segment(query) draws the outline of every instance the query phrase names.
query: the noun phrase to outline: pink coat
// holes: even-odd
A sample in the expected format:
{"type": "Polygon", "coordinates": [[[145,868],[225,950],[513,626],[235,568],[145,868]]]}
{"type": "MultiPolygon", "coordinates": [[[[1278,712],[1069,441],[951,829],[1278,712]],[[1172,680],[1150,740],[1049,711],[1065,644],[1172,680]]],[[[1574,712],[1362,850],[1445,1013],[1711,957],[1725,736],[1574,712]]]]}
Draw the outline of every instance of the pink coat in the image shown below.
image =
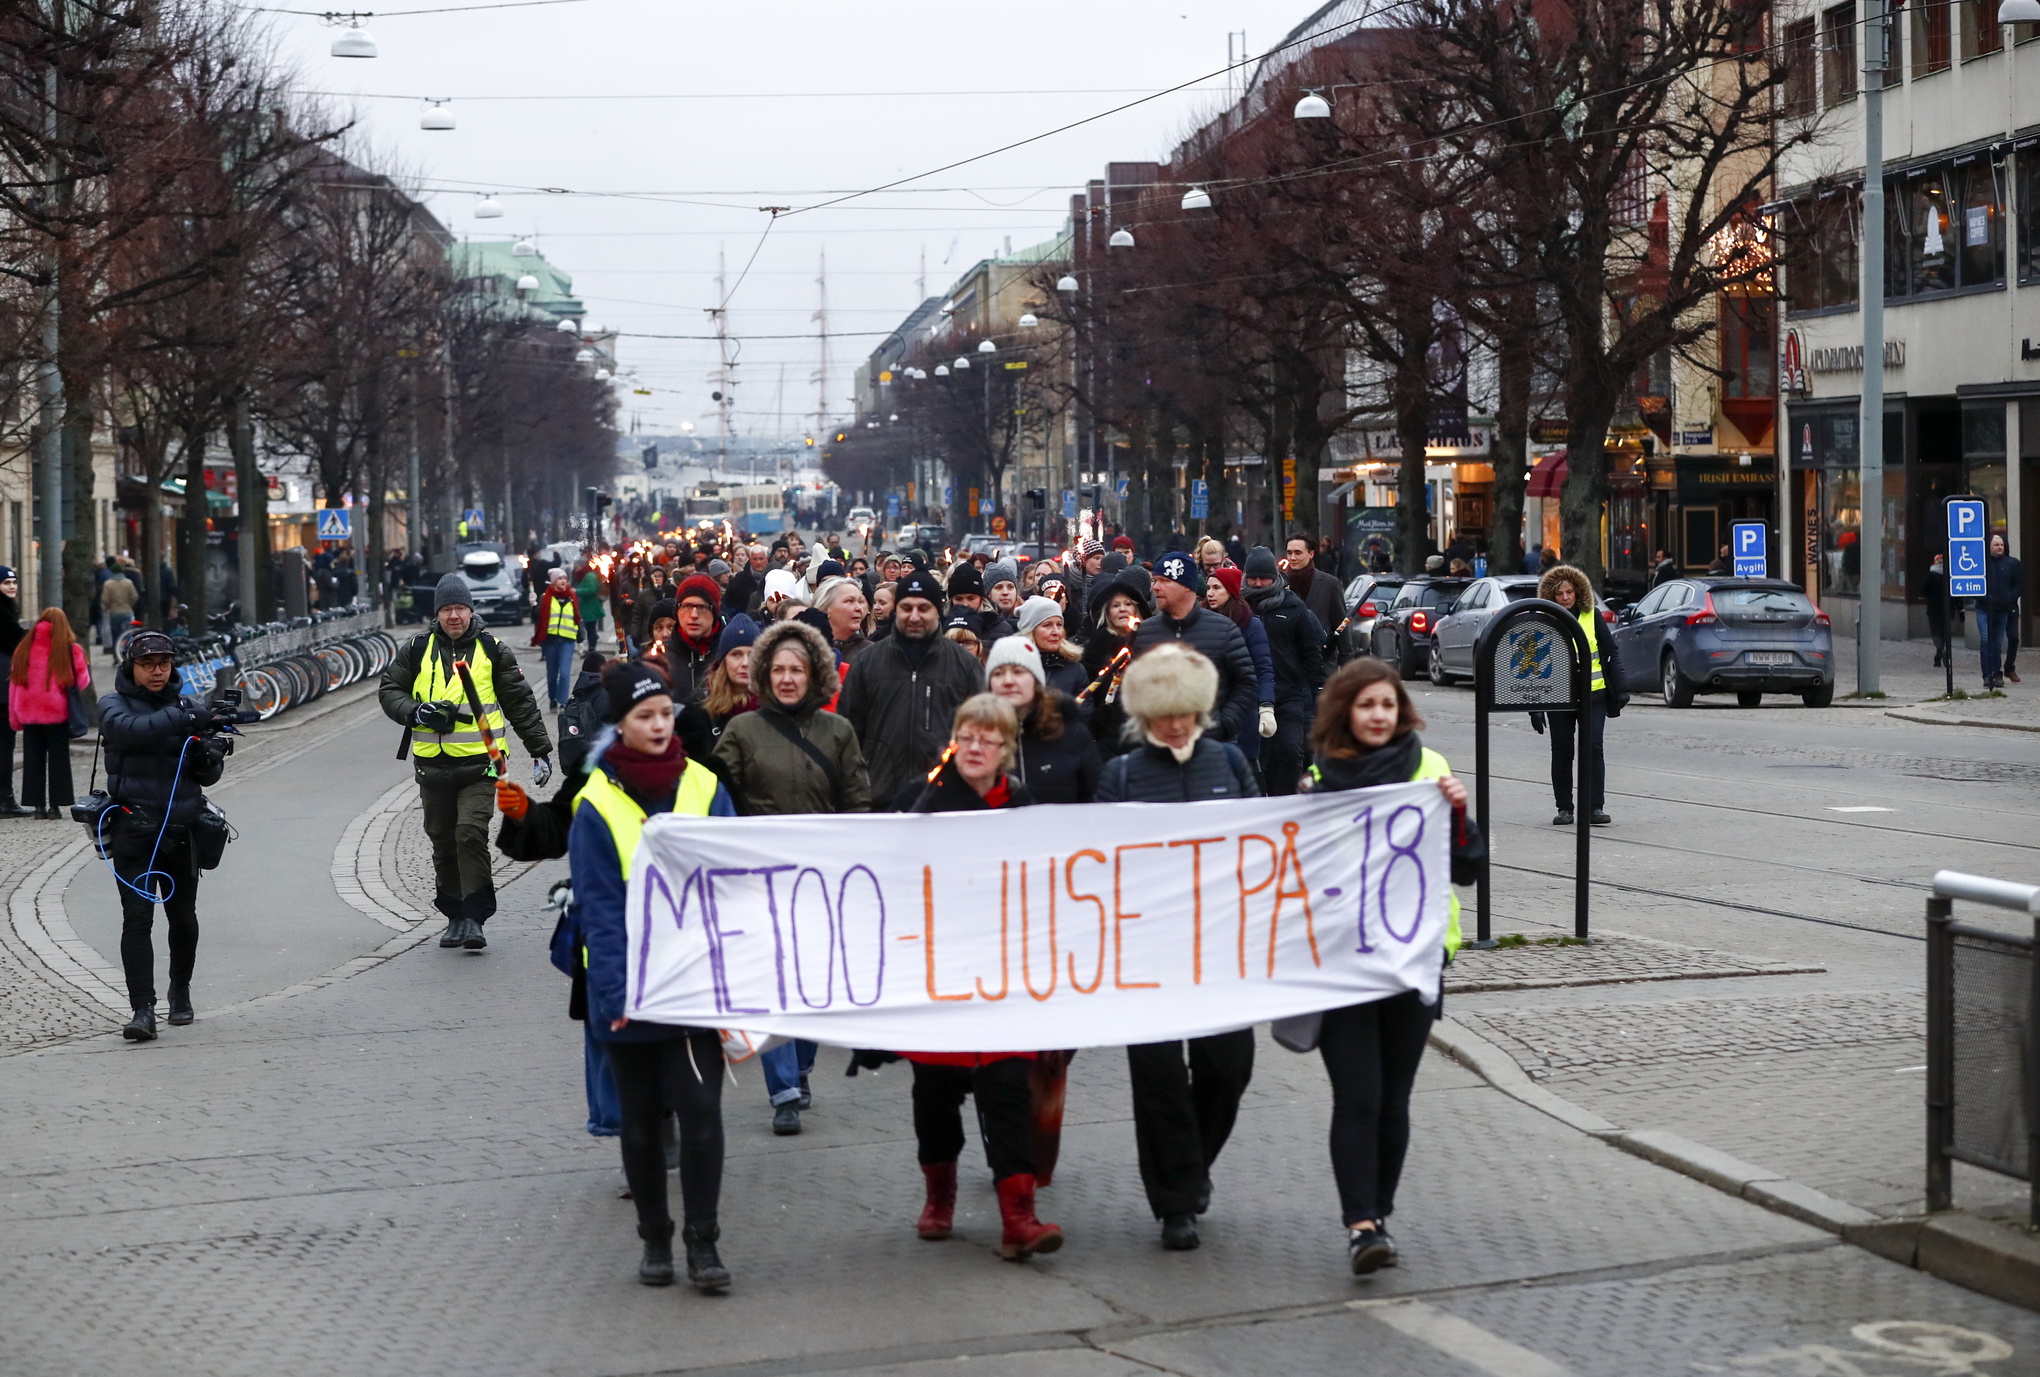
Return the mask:
{"type": "MultiPolygon", "coordinates": [[[[47,622],[38,622],[34,628],[25,683],[10,682],[8,690],[8,712],[10,728],[17,731],[28,725],[52,725],[66,723],[69,717],[68,689],[50,682],[49,659],[52,625],[47,622]]],[[[71,647],[74,684],[81,689],[90,687],[89,665],[83,650],[75,641],[71,647]]]]}

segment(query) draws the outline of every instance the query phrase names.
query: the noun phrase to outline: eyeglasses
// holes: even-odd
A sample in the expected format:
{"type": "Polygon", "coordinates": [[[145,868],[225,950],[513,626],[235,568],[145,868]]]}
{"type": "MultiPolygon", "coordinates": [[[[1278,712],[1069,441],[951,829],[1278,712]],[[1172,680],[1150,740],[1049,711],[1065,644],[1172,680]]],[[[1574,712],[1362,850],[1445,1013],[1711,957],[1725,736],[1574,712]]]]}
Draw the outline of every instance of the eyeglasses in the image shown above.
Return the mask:
{"type": "Polygon", "coordinates": [[[1003,751],[1006,743],[1003,736],[976,731],[967,731],[958,734],[955,740],[959,749],[967,748],[988,751],[1003,751]]]}

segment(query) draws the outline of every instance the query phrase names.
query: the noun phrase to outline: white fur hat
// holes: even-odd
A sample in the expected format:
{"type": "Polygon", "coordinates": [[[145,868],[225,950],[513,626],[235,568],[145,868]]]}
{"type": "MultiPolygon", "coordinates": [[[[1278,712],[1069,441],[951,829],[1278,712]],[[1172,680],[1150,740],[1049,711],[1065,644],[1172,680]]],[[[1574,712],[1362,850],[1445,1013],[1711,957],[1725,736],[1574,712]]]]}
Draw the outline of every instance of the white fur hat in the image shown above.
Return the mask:
{"type": "Polygon", "coordinates": [[[1009,635],[994,641],[985,668],[987,677],[1002,665],[1017,664],[1030,671],[1042,687],[1048,685],[1039,650],[1028,637],[1020,635],[1009,635]]]}
{"type": "Polygon", "coordinates": [[[799,603],[806,603],[808,599],[806,587],[797,576],[785,569],[774,569],[766,574],[764,598],[768,602],[776,596],[783,596],[799,603]]]}
{"type": "Polygon", "coordinates": [[[1213,711],[1219,688],[1218,668],[1203,654],[1177,643],[1163,643],[1136,658],[1126,671],[1122,687],[1122,701],[1129,717],[1143,721],[1186,713],[1207,715],[1213,711]]]}

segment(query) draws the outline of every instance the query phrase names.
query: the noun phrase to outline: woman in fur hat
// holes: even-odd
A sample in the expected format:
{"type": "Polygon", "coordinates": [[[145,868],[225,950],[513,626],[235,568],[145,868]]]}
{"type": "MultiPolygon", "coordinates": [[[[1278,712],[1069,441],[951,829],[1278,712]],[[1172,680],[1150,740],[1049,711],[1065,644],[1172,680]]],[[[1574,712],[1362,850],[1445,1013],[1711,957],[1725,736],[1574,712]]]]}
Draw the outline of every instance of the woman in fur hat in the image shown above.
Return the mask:
{"type": "MultiPolygon", "coordinates": [[[[1253,1067],[1254,1032],[1246,1028],[1181,1042],[1163,1042],[1127,1048],[1141,1176],[1166,1249],[1185,1250],[1200,1246],[1196,1218],[1205,1212],[1212,1190],[1210,1170],[1230,1134],[1253,1067]]],[[[1251,766],[1236,747],[1207,734],[1219,687],[1219,672],[1207,657],[1178,643],[1165,642],[1142,654],[1125,673],[1123,695],[1132,749],[1105,764],[1096,798],[1100,802],[1180,802],[1261,796],[1251,766]]]]}
{"type": "MultiPolygon", "coordinates": [[[[1590,688],[1584,720],[1585,743],[1592,749],[1586,773],[1584,802],[1593,825],[1608,825],[1612,820],[1605,807],[1604,719],[1619,716],[1629,697],[1622,689],[1623,675],[1615,639],[1608,634],[1598,610],[1592,585],[1582,571],[1571,565],[1556,565],[1542,573],[1537,596],[1556,603],[1575,615],[1591,651],[1590,688]]],[[[1575,713],[1566,711],[1546,713],[1551,731],[1551,777],[1556,807],[1553,826],[1575,826],[1574,795],[1575,713]]]]}

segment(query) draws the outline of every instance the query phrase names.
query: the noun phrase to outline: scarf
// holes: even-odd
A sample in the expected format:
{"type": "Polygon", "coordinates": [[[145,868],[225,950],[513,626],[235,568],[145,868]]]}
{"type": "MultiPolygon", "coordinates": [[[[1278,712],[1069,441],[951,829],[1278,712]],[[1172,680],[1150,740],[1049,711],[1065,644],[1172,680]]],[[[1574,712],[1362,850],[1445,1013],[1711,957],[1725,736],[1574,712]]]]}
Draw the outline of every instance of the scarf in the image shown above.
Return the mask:
{"type": "Polygon", "coordinates": [[[1246,588],[1245,597],[1257,611],[1265,615],[1279,606],[1289,591],[1281,582],[1268,584],[1265,588],[1246,588]]]}
{"type": "Polygon", "coordinates": [[[1254,619],[1254,612],[1248,607],[1244,597],[1229,597],[1221,610],[1243,629],[1254,619]]]}
{"type": "Polygon", "coordinates": [[[1421,760],[1422,744],[1418,733],[1412,731],[1391,739],[1381,747],[1356,757],[1328,757],[1321,754],[1313,761],[1319,773],[1319,788],[1324,791],[1348,790],[1410,781],[1421,760]]]}
{"type": "Polygon", "coordinates": [[[628,748],[620,738],[611,745],[601,759],[613,772],[624,789],[648,814],[670,811],[681,775],[688,760],[677,732],[670,740],[667,749],[662,755],[654,756],[628,748]]]}
{"type": "Polygon", "coordinates": [[[1289,587],[1300,597],[1307,597],[1309,589],[1316,573],[1314,564],[1307,562],[1301,568],[1289,570],[1286,576],[1289,587]]]}

